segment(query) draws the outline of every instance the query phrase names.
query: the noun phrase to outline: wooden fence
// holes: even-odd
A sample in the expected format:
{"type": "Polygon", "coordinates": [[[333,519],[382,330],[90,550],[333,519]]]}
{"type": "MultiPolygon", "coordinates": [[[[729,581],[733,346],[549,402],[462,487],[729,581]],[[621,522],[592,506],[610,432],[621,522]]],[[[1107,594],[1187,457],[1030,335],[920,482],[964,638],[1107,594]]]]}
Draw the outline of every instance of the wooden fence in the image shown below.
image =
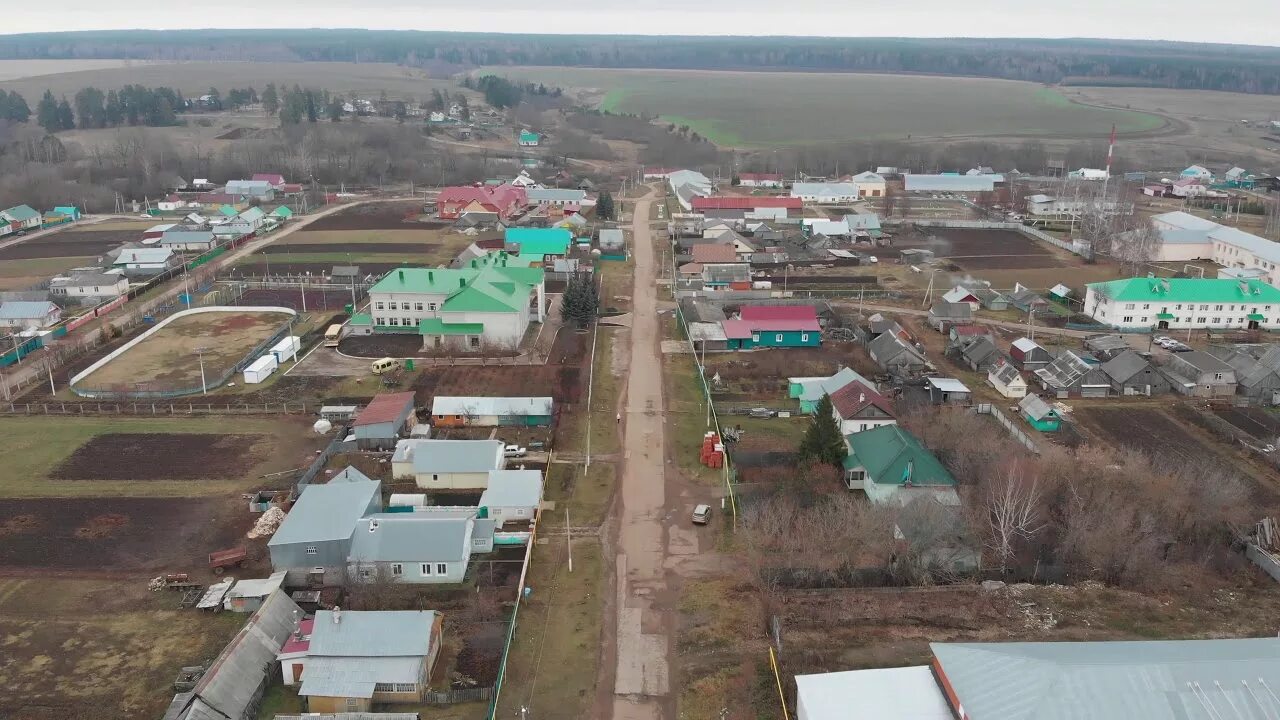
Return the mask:
{"type": "Polygon", "coordinates": [[[974,406],[974,411],[979,414],[989,415],[995,419],[1006,429],[1012,437],[1033,452],[1039,454],[1039,448],[1031,437],[1014,424],[1000,409],[989,403],[981,403],[974,406]]]}
{"type": "Polygon", "coordinates": [[[441,706],[469,702],[487,701],[493,699],[493,687],[480,688],[459,689],[446,691],[427,691],[424,696],[424,702],[429,705],[441,706]]]}

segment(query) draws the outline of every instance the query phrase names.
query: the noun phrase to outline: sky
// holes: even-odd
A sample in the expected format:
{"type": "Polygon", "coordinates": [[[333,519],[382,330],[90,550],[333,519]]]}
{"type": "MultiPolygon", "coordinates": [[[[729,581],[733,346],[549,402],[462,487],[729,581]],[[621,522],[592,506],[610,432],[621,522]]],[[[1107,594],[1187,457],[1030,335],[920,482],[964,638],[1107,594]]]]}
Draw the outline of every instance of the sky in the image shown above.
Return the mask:
{"type": "Polygon", "coordinates": [[[0,34],[101,29],[183,29],[212,27],[279,27],[280,18],[307,27],[537,33],[743,35],[898,36],[927,37],[1076,37],[1171,40],[1280,46],[1280,0],[1238,0],[1218,9],[1199,0],[1072,0],[1042,4],[1024,0],[900,0],[885,4],[823,0],[563,0],[539,3],[526,0],[486,0],[481,4],[444,0],[282,0],[218,0],[215,12],[194,11],[191,5],[170,0],[61,0],[51,4],[14,2],[6,10],[0,34]]]}

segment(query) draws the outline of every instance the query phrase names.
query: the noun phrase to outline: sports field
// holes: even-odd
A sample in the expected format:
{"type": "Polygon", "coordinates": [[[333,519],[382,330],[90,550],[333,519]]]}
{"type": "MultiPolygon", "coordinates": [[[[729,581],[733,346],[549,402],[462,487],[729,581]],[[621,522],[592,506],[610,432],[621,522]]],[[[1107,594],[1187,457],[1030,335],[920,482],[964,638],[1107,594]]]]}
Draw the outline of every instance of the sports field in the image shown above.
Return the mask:
{"type": "Polygon", "coordinates": [[[244,359],[253,348],[266,340],[290,319],[287,314],[274,312],[201,312],[175,319],[76,383],[75,387],[84,390],[123,392],[201,390],[201,354],[205,378],[211,388],[229,370],[244,359]]]}
{"type": "Polygon", "coordinates": [[[968,78],[867,74],[835,74],[523,67],[482,70],[565,88],[607,111],[631,113],[648,112],[675,124],[686,125],[720,145],[752,146],[918,138],[1036,137],[1048,139],[1107,135],[1113,123],[1121,134],[1155,131],[1166,124],[1161,116],[1139,112],[1096,108],[1073,104],[1056,90],[1028,82],[968,78]]]}

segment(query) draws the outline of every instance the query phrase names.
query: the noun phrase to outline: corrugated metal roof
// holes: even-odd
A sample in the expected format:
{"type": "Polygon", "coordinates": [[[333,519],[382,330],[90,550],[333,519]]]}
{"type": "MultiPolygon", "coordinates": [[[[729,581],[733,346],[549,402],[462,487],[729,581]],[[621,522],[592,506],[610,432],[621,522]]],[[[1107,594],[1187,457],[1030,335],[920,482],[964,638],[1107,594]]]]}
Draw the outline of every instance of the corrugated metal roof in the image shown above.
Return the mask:
{"type": "Polygon", "coordinates": [[[363,515],[371,500],[380,493],[381,485],[379,481],[369,481],[342,482],[307,486],[268,544],[272,546],[350,538],[357,520],[363,515]]]}
{"type": "Polygon", "coordinates": [[[1000,175],[950,175],[906,174],[904,178],[905,191],[916,191],[973,192],[989,192],[993,190],[996,183],[1004,181],[1004,177],[1000,175]]]}
{"type": "Polygon", "coordinates": [[[816,307],[809,305],[781,305],[775,306],[747,305],[740,308],[740,315],[741,319],[749,322],[786,320],[797,321],[817,321],[816,307]]]}
{"type": "Polygon", "coordinates": [[[1038,396],[1033,394],[1027,394],[1019,403],[1019,409],[1032,419],[1038,421],[1049,415],[1054,413],[1053,408],[1045,401],[1038,396]]]}
{"type": "Polygon", "coordinates": [[[349,558],[349,562],[456,562],[466,560],[470,554],[469,542],[472,531],[473,515],[443,517],[425,513],[390,513],[371,515],[356,522],[349,558]]]}
{"type": "Polygon", "coordinates": [[[437,613],[429,610],[371,611],[349,611],[318,610],[316,614],[308,652],[311,657],[367,658],[390,657],[424,657],[431,651],[432,629],[437,613]]]}
{"type": "Polygon", "coordinates": [[[931,667],[927,666],[864,670],[795,676],[798,713],[802,707],[806,720],[849,720],[853,718],[876,718],[880,720],[952,720],[953,716],[944,696],[933,677],[931,667]]]}
{"type": "Polygon", "coordinates": [[[930,386],[942,392],[967,393],[972,392],[960,380],[952,378],[942,378],[930,377],[927,381],[930,386]]]}
{"type": "Polygon", "coordinates": [[[489,473],[488,487],[482,494],[478,505],[484,507],[520,507],[524,506],[537,507],[541,501],[543,494],[543,478],[540,470],[502,470],[489,473]]]}
{"type": "Polygon", "coordinates": [[[553,397],[479,397],[438,396],[433,399],[432,415],[455,415],[533,417],[551,416],[553,409],[553,397]]]}
{"type": "Polygon", "coordinates": [[[411,413],[416,397],[415,392],[409,391],[407,392],[378,394],[373,399],[356,417],[353,424],[357,426],[364,426],[397,421],[408,408],[411,413]]]}
{"type": "Polygon", "coordinates": [[[799,209],[803,208],[803,202],[796,197],[762,196],[712,196],[710,197],[694,197],[691,202],[693,210],[746,210],[758,208],[774,208],[799,209]]]}
{"type": "Polygon", "coordinates": [[[410,460],[416,473],[459,473],[484,472],[503,468],[503,442],[496,440],[407,439],[398,441],[392,462],[410,460]]]}
{"type": "Polygon", "coordinates": [[[38,319],[42,320],[52,312],[57,311],[57,306],[53,303],[45,301],[5,301],[0,303],[0,319],[13,320],[38,319]]]}
{"type": "Polygon", "coordinates": [[[1249,639],[1099,642],[985,643],[960,644],[932,643],[931,648],[946,680],[969,717],[1014,720],[1266,720],[1280,714],[1280,703],[1271,689],[1280,685],[1280,640],[1273,638],[1249,639]]]}

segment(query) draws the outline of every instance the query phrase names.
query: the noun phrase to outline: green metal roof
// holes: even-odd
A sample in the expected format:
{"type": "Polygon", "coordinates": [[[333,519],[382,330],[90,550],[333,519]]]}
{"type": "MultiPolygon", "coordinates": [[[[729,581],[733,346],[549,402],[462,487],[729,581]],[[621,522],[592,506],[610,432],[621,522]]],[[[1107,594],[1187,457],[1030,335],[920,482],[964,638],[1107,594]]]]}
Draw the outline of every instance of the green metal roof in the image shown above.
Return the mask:
{"type": "Polygon", "coordinates": [[[356,313],[351,316],[348,324],[355,326],[364,326],[373,324],[372,317],[369,313],[356,313]]]}
{"type": "Polygon", "coordinates": [[[510,264],[514,259],[506,253],[496,253],[470,261],[467,266],[457,269],[431,268],[403,268],[392,271],[371,289],[369,293],[412,293],[446,295],[439,311],[444,313],[469,311],[486,312],[516,312],[528,305],[530,296],[536,286],[542,283],[545,275],[543,269],[510,264]]]}
{"type": "Polygon", "coordinates": [[[228,217],[233,217],[239,214],[239,211],[233,207],[229,205],[221,205],[217,211],[222,215],[228,217]]]}
{"type": "Polygon", "coordinates": [[[848,435],[844,438],[849,451],[843,466],[848,470],[860,466],[865,469],[870,479],[878,485],[955,486],[955,480],[936,458],[913,435],[896,425],[888,425],[848,435]]]}
{"type": "Polygon", "coordinates": [[[1167,320],[1174,319],[1176,316],[1171,313],[1162,312],[1157,314],[1157,319],[1167,320]]]}
{"type": "Polygon", "coordinates": [[[1249,280],[1198,278],[1131,278],[1087,285],[1096,293],[1101,293],[1115,301],[1128,302],[1241,302],[1280,303],[1280,290],[1260,280],[1249,280]]]}
{"type": "Polygon", "coordinates": [[[11,218],[16,222],[20,222],[29,220],[40,217],[40,213],[27,205],[18,205],[2,211],[3,214],[11,218]]]}
{"type": "Polygon", "coordinates": [[[540,140],[540,135],[537,133],[526,131],[522,131],[519,137],[521,141],[532,141],[536,142],[540,140]]]}
{"type": "Polygon", "coordinates": [[[508,228],[505,233],[505,242],[519,245],[519,255],[527,256],[563,255],[567,253],[568,247],[573,240],[573,234],[570,230],[563,228],[508,228]]]}
{"type": "Polygon", "coordinates": [[[293,211],[289,207],[281,205],[272,211],[271,215],[282,218],[289,218],[293,216],[293,211]]]}
{"type": "Polygon", "coordinates": [[[1257,321],[1266,321],[1266,316],[1262,314],[1258,313],[1251,313],[1246,316],[1248,320],[1257,321]]]}
{"type": "Polygon", "coordinates": [[[484,323],[446,323],[439,318],[430,318],[419,321],[419,333],[423,335],[479,335],[484,333],[484,323]]]}

